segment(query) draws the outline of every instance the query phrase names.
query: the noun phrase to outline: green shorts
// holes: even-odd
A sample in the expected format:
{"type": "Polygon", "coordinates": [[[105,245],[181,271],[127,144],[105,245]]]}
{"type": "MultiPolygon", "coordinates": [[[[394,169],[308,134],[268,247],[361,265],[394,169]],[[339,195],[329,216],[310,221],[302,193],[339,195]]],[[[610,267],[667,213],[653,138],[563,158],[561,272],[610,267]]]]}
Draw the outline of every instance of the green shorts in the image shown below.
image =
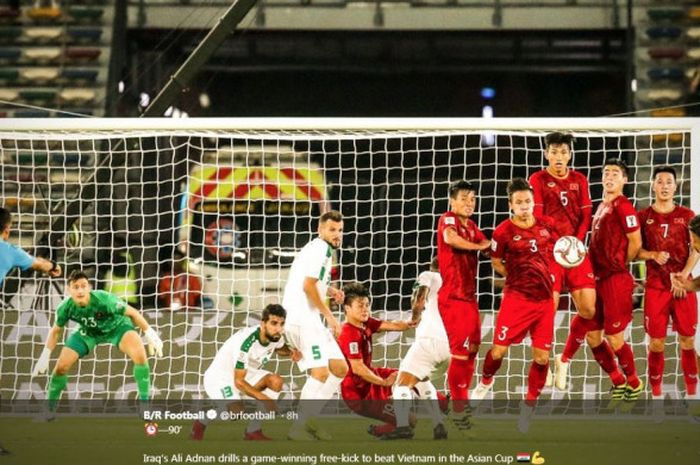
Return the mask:
{"type": "Polygon", "coordinates": [[[130,324],[122,324],[109,333],[105,335],[94,337],[83,334],[81,334],[81,330],[77,330],[72,333],[66,342],[65,346],[77,352],[80,358],[86,356],[97,344],[109,343],[118,346],[124,334],[128,331],[135,330],[134,326],[130,324]]]}

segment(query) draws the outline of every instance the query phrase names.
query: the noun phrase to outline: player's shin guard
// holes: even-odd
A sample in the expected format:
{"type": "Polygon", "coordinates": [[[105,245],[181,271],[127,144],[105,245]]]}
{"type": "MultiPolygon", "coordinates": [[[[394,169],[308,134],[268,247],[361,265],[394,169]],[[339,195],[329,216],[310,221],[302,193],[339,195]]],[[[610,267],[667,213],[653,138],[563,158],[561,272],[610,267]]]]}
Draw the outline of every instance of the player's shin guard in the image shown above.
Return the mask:
{"type": "Polygon", "coordinates": [[[150,395],[150,369],[148,363],[143,364],[135,364],[133,370],[133,375],[136,382],[139,396],[139,399],[143,401],[148,400],[150,395]]]}
{"type": "Polygon", "coordinates": [[[662,395],[662,385],[664,369],[664,352],[659,352],[649,351],[648,356],[648,381],[652,391],[652,395],[657,397],[662,395]]]}
{"type": "Polygon", "coordinates": [[[681,354],[681,363],[685,381],[687,394],[689,396],[697,396],[698,372],[698,368],[697,355],[695,349],[682,349],[681,354]]]}
{"type": "Polygon", "coordinates": [[[586,335],[589,330],[588,326],[591,320],[586,320],[579,315],[575,315],[571,322],[569,334],[561,358],[562,362],[569,362],[574,356],[584,342],[586,335]]]}
{"type": "Polygon", "coordinates": [[[409,426],[409,418],[412,396],[410,388],[406,386],[399,386],[395,385],[392,390],[392,395],[394,402],[394,408],[397,427],[409,426]]]}
{"type": "Polygon", "coordinates": [[[493,359],[491,350],[490,349],[485,358],[483,367],[482,372],[482,378],[481,382],[484,384],[490,384],[492,381],[494,376],[500,368],[503,360],[502,358],[497,360],[493,359]]]}
{"type": "Polygon", "coordinates": [[[639,387],[640,381],[638,377],[634,360],[634,355],[629,345],[625,341],[623,344],[615,353],[618,359],[620,367],[624,372],[627,377],[627,383],[630,387],[635,388],[639,387]]]}
{"type": "Polygon", "coordinates": [[[614,386],[624,385],[625,381],[624,375],[620,371],[615,360],[615,356],[609,344],[604,340],[601,344],[591,349],[595,359],[601,367],[609,376],[614,386]]]}
{"type": "Polygon", "coordinates": [[[470,364],[469,360],[452,357],[449,366],[447,374],[449,388],[452,396],[453,406],[453,410],[457,413],[463,412],[468,399],[468,392],[469,386],[468,381],[473,373],[473,362],[470,364]],[[468,373],[471,365],[472,373],[468,373]]]}
{"type": "Polygon", "coordinates": [[[544,386],[549,368],[549,362],[542,365],[533,361],[530,367],[528,377],[528,389],[526,397],[526,402],[529,405],[534,405],[541,392],[541,391],[544,386]]]}
{"type": "Polygon", "coordinates": [[[438,399],[438,392],[434,385],[429,381],[422,381],[417,383],[415,387],[418,392],[420,399],[429,401],[429,413],[433,423],[433,427],[443,422],[442,421],[442,415],[438,399]]]}
{"type": "Polygon", "coordinates": [[[47,397],[48,401],[48,405],[49,411],[54,412],[61,395],[62,391],[66,388],[67,382],[67,375],[59,375],[53,374],[49,382],[47,397]]]}

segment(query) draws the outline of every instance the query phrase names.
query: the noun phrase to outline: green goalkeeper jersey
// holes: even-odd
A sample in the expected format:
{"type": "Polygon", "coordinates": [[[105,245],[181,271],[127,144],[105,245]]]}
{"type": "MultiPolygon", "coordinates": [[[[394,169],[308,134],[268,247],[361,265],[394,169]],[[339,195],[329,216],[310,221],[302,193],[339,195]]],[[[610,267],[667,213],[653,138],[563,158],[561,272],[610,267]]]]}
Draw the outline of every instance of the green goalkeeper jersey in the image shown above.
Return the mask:
{"type": "Polygon", "coordinates": [[[64,327],[70,319],[80,324],[80,334],[92,337],[99,337],[107,335],[122,325],[132,325],[132,320],[124,314],[128,305],[121,299],[113,294],[100,290],[92,290],[90,294],[90,299],[87,306],[81,307],[74,303],[70,297],[65,299],[57,308],[56,326],[64,327]]]}

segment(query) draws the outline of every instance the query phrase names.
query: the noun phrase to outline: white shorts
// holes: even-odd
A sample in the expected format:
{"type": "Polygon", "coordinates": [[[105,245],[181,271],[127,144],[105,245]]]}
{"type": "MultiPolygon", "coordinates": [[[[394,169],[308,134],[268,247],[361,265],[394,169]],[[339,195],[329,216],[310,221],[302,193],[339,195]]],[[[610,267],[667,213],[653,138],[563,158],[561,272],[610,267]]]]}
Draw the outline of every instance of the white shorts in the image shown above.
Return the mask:
{"type": "MultiPolygon", "coordinates": [[[[208,397],[213,400],[241,400],[241,393],[235,386],[233,374],[228,375],[220,372],[207,370],[204,375],[203,380],[204,389],[208,397]]],[[[264,370],[247,369],[245,380],[253,386],[259,382],[262,378],[272,373],[264,370]]]]}
{"type": "Polygon", "coordinates": [[[285,325],[285,337],[291,346],[302,352],[302,358],[297,364],[300,371],[304,372],[309,369],[328,366],[328,361],[333,359],[344,360],[344,356],[338,344],[332,335],[330,330],[324,326],[320,319],[312,319],[303,324],[291,324],[289,323],[285,325]]]}
{"type": "Polygon", "coordinates": [[[399,371],[409,373],[413,375],[420,380],[428,379],[431,374],[440,363],[447,361],[450,357],[450,350],[448,341],[438,339],[421,337],[415,340],[404,357],[400,364],[399,371]]]}

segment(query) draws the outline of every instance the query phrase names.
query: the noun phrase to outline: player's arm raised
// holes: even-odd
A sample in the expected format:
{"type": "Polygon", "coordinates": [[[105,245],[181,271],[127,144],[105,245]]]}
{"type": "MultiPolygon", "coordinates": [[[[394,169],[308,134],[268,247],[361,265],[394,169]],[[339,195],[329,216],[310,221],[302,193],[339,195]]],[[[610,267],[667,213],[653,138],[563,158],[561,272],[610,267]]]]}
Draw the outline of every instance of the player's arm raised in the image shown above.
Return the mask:
{"type": "Polygon", "coordinates": [[[161,357],[163,356],[163,343],[162,341],[156,332],[148,323],[140,312],[133,307],[128,306],[124,314],[131,319],[134,324],[143,331],[148,345],[149,354],[161,357]]]}
{"type": "Polygon", "coordinates": [[[353,373],[369,383],[384,386],[389,386],[393,385],[396,378],[396,372],[387,378],[382,378],[367,367],[364,363],[362,359],[356,359],[350,358],[349,361],[353,373]]]}
{"type": "Polygon", "coordinates": [[[317,278],[309,277],[308,276],[304,279],[303,288],[304,292],[313,306],[319,309],[319,311],[323,316],[336,337],[340,334],[341,327],[329,308],[319,294],[316,284],[318,280],[317,278]]]}
{"type": "Polygon", "coordinates": [[[444,230],[443,235],[444,242],[451,247],[461,250],[479,251],[484,250],[490,247],[490,240],[485,239],[477,243],[471,242],[459,236],[457,231],[454,227],[450,227],[444,230]]]}

